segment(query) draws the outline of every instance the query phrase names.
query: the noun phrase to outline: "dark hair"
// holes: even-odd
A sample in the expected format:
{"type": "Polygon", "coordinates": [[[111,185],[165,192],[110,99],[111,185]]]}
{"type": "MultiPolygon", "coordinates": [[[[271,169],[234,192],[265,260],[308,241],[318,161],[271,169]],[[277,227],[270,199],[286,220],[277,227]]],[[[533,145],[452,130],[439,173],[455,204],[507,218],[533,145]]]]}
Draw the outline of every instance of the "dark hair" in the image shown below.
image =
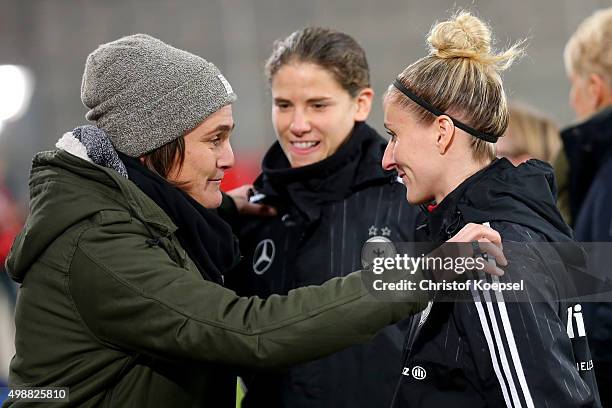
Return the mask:
{"type": "Polygon", "coordinates": [[[156,173],[165,179],[167,178],[174,165],[177,165],[179,172],[182,167],[185,157],[185,142],[183,137],[180,137],[168,143],[147,154],[142,156],[144,159],[144,165],[150,170],[156,173]]]}
{"type": "Polygon", "coordinates": [[[349,35],[330,29],[318,27],[305,27],[280,40],[274,42],[273,50],[265,65],[265,72],[270,84],[274,76],[282,66],[291,62],[307,62],[316,64],[331,72],[342,87],[353,97],[362,89],[370,87],[369,68],[365,53],[359,44],[349,35]]]}

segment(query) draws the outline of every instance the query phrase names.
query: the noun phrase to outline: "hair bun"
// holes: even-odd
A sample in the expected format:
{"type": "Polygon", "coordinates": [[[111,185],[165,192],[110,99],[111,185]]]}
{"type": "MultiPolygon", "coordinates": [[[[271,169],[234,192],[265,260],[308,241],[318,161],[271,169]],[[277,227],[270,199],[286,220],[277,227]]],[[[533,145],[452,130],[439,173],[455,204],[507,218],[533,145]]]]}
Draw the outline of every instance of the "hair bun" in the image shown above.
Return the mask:
{"type": "Polygon", "coordinates": [[[523,52],[522,47],[522,41],[516,44],[505,52],[497,54],[492,52],[491,47],[492,41],[490,28],[480,19],[465,11],[461,11],[450,20],[437,23],[431,30],[427,40],[430,46],[430,55],[444,59],[463,58],[494,67],[499,70],[507,69],[516,57],[520,56],[523,52]]]}

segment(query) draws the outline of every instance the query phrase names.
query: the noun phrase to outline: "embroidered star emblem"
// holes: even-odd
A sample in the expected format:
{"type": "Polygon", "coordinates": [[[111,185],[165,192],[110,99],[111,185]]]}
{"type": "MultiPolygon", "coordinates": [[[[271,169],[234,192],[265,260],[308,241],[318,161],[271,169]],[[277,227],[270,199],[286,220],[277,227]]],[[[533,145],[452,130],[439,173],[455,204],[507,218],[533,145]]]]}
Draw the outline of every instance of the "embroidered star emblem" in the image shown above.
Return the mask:
{"type": "Polygon", "coordinates": [[[378,231],[378,228],[373,225],[368,229],[369,236],[373,236],[377,235],[378,231]]]}
{"type": "Polygon", "coordinates": [[[382,229],[381,227],[381,232],[382,236],[387,236],[387,237],[391,235],[391,229],[387,227],[383,227],[382,229]]]}

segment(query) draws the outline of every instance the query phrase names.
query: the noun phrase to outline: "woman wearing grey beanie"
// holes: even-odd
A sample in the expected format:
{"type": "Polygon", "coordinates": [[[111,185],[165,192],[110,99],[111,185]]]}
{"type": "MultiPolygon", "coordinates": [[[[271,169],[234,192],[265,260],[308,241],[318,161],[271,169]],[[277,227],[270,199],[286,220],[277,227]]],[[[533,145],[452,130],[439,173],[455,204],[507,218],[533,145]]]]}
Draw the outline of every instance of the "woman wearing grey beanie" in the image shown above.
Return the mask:
{"type": "MultiPolygon", "coordinates": [[[[57,143],[58,150],[36,154],[32,164],[30,213],[25,226],[17,238],[7,261],[8,274],[21,285],[16,310],[16,354],[10,366],[11,389],[68,387],[64,406],[161,407],[229,407],[234,405],[235,367],[272,368],[310,360],[370,338],[380,329],[422,309],[428,295],[417,291],[404,293],[403,302],[380,302],[362,288],[361,272],[267,299],[240,297],[223,286],[223,272],[232,267],[239,258],[236,241],[229,226],[213,211],[223,200],[218,184],[235,159],[228,140],[234,125],[231,105],[236,97],[229,83],[212,63],[146,35],[132,35],[101,46],[88,57],[82,84],[81,100],[89,109],[86,118],[95,122],[66,133],[57,143]]],[[[480,225],[468,225],[452,239],[460,243],[479,239],[487,251],[502,259],[499,233],[480,225]]],[[[28,402],[21,398],[7,400],[4,406],[26,406],[28,402]]],[[[424,277],[423,271],[406,277],[415,281],[424,277]]],[[[500,269],[490,266],[490,273],[502,273],[500,269]]]]}

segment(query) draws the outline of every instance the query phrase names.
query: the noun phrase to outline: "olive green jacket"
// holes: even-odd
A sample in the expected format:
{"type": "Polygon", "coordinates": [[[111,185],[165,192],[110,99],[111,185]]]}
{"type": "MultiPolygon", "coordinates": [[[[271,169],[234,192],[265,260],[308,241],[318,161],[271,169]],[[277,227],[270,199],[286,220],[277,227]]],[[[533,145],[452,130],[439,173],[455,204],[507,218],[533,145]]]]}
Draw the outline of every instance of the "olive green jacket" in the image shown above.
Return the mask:
{"type": "MultiPolygon", "coordinates": [[[[40,153],[34,158],[30,182],[31,193],[30,214],[23,230],[16,240],[7,263],[7,271],[21,286],[16,309],[16,355],[10,366],[10,386],[64,386],[69,388],[70,403],[56,406],[103,407],[232,407],[234,395],[218,384],[234,384],[229,369],[235,367],[274,368],[314,359],[356,343],[367,341],[380,329],[420,310],[427,299],[419,293],[409,294],[409,302],[378,302],[363,288],[360,271],[342,279],[334,279],[321,286],[300,288],[285,296],[273,296],[267,299],[239,297],[232,291],[204,280],[175,237],[176,227],[165,213],[137,187],[114,171],[93,164],[63,151],[40,153]],[[159,245],[151,245],[151,237],[163,236],[159,245]]],[[[24,402],[6,406],[27,406],[24,402]]],[[[419,273],[409,279],[420,279],[419,273]]]]}

